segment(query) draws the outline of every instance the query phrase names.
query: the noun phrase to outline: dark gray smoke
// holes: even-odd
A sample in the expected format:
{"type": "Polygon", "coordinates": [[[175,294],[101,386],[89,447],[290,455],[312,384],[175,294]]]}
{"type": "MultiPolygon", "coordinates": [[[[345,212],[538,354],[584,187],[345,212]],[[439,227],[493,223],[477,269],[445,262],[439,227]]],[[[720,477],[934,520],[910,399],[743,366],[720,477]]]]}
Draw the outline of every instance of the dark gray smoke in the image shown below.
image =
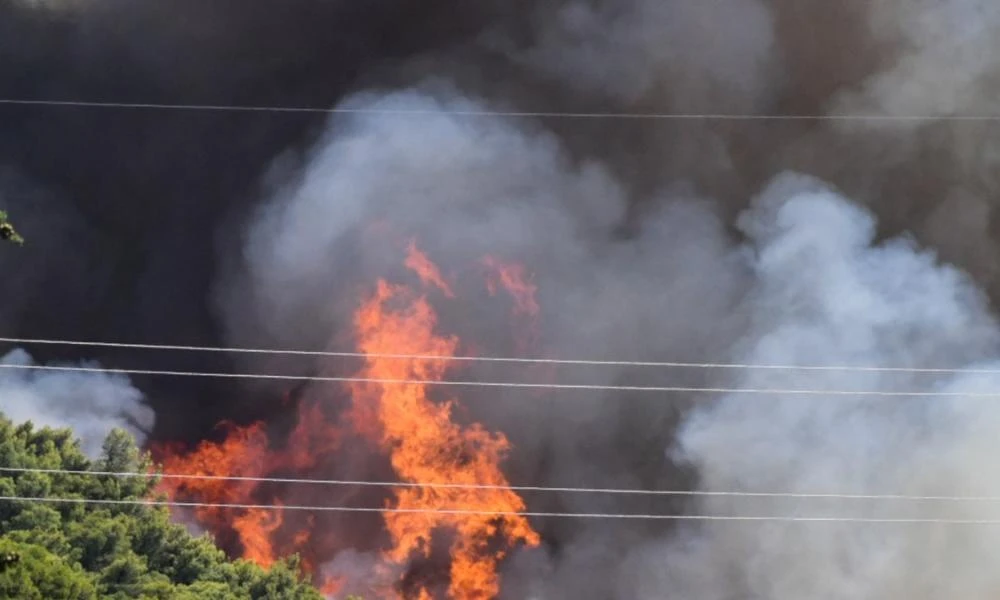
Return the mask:
{"type": "MultiPolygon", "coordinates": [[[[486,253],[523,263],[535,274],[543,313],[538,352],[560,357],[869,366],[962,367],[995,362],[999,332],[989,309],[997,294],[997,125],[952,117],[991,114],[1000,82],[1000,8],[982,0],[847,2],[797,0],[448,2],[298,0],[275,6],[257,1],[148,2],[0,3],[0,95],[5,97],[353,108],[370,112],[334,115],[0,107],[0,201],[30,242],[24,250],[0,249],[0,272],[15,290],[0,299],[0,331],[7,335],[171,343],[350,348],[349,317],[365,286],[378,276],[403,277],[400,244],[411,236],[449,273],[465,273],[486,253]],[[798,115],[802,119],[475,117],[469,111],[798,115]]],[[[462,394],[471,416],[509,434],[516,448],[508,469],[514,481],[535,485],[940,495],[997,493],[989,479],[994,412],[985,398],[715,395],[494,390],[462,394]]],[[[998,585],[990,565],[1000,546],[990,527],[714,522],[687,524],[540,520],[546,546],[510,560],[504,594],[511,598],[598,598],[987,597],[998,585]]],[[[797,370],[657,370],[638,368],[558,369],[559,382],[867,391],[989,391],[993,376],[797,370]]],[[[702,502],[564,494],[527,496],[533,510],[988,519],[988,505],[725,499],[702,502]]],[[[157,415],[157,439],[199,438],[221,418],[281,417],[273,407],[284,386],[138,379],[157,415]]],[[[90,352],[48,348],[41,358],[100,358],[103,365],[202,370],[351,371],[344,362],[230,358],[183,353],[90,352]]],[[[441,303],[442,326],[489,355],[516,352],[507,313],[469,283],[461,306],[441,303]]],[[[524,379],[522,369],[473,366],[462,376],[524,379]]],[[[335,559],[330,568],[351,570],[366,561],[362,548],[335,559]]],[[[338,394],[315,386],[305,394],[338,394]]]]}

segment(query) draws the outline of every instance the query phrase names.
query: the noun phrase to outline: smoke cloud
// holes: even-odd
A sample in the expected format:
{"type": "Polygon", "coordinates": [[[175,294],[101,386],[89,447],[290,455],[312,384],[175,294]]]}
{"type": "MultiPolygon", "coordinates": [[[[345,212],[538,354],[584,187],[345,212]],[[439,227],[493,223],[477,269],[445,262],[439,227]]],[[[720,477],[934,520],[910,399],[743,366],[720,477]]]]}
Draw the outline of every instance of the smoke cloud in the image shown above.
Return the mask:
{"type": "MultiPolygon", "coordinates": [[[[0,375],[0,412],[17,423],[30,420],[38,427],[72,428],[81,441],[83,451],[93,458],[99,456],[104,438],[115,427],[130,431],[141,444],[154,424],[154,414],[151,408],[143,404],[143,395],[124,376],[97,372],[36,371],[29,369],[37,363],[24,350],[15,350],[0,358],[0,365],[4,366],[0,375]]],[[[100,368],[93,364],[84,364],[85,367],[100,368]]]]}
{"type": "MultiPolygon", "coordinates": [[[[854,390],[859,396],[751,395],[734,393],[692,411],[680,431],[673,452],[697,470],[701,489],[752,492],[891,494],[919,496],[996,496],[998,488],[990,476],[998,414],[995,399],[969,395],[995,392],[997,374],[969,374],[833,371],[748,370],[730,379],[733,387],[784,390],[854,390]],[[864,392],[907,392],[952,394],[956,397],[873,396],[864,392]]],[[[895,239],[873,246],[873,218],[825,186],[801,177],[784,176],[767,189],[741,221],[755,248],[752,328],[732,359],[754,364],[872,366],[997,369],[998,328],[980,293],[963,273],[939,264],[933,253],[918,250],[909,239],[895,239]]],[[[937,597],[959,593],[975,598],[991,597],[999,584],[990,566],[1000,551],[1000,540],[994,527],[950,524],[756,523],[711,522],[679,529],[677,535],[635,551],[620,581],[621,597],[659,598],[668,593],[686,598],[765,597],[937,597]]],[[[698,502],[697,513],[713,515],[882,519],[993,519],[989,502],[712,498],[698,502]]]]}
{"type": "MultiPolygon", "coordinates": [[[[105,2],[0,2],[0,97],[357,109],[338,115],[0,106],[0,202],[29,242],[23,249],[0,248],[0,306],[0,331],[4,336],[350,350],[350,317],[375,277],[407,278],[401,258],[411,238],[456,282],[460,303],[436,302],[442,330],[462,338],[465,352],[607,359],[935,368],[1000,365],[1000,331],[991,310],[1000,293],[996,123],[951,118],[991,113],[1000,79],[1000,9],[986,1],[666,0],[524,0],[512,3],[288,1],[279,10],[257,1],[105,2]],[[473,274],[486,254],[526,265],[538,284],[542,316],[530,351],[504,305],[488,297],[473,274]],[[683,119],[569,118],[555,113],[685,113],[683,119]],[[703,115],[798,115],[796,120],[708,118],[703,115]],[[477,111],[521,111],[535,116],[474,116],[477,111]]],[[[853,494],[999,495],[989,476],[997,412],[990,399],[958,393],[993,391],[995,374],[838,370],[748,370],[565,366],[548,373],[559,382],[861,392],[950,392],[958,396],[679,394],[577,390],[535,394],[494,388],[460,394],[469,417],[507,434],[515,448],[506,469],[515,484],[853,494]]],[[[518,554],[505,565],[504,598],[599,598],[986,597],[1000,584],[991,573],[1000,544],[991,526],[774,522],[647,523],[542,519],[543,548],[518,554]]],[[[153,440],[203,439],[221,419],[287,421],[279,384],[173,378],[70,378],[15,372],[0,380],[2,409],[10,416],[75,426],[90,440],[115,423],[149,431],[153,440]]],[[[527,493],[531,510],[882,518],[991,518],[989,503],[713,497],[709,501],[527,493]]],[[[350,373],[347,360],[29,347],[41,362],[95,360],[108,366],[221,372],[350,373]]],[[[467,365],[461,377],[519,381],[540,375],[511,365],[467,365]]],[[[325,569],[362,578],[371,547],[344,550],[325,569]]],[[[365,479],[373,468],[364,457],[347,457],[321,476],[365,479]]],[[[342,392],[314,385],[301,393],[335,399],[342,392]]]]}

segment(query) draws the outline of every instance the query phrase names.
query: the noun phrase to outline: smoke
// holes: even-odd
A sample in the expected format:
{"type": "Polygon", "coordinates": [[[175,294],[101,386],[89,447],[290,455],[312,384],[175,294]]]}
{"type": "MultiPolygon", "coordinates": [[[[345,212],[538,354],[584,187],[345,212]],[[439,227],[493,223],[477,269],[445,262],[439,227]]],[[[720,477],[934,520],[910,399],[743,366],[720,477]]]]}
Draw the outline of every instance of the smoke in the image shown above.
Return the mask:
{"type": "MultiPolygon", "coordinates": [[[[105,436],[115,427],[126,429],[142,443],[154,424],[154,411],[143,404],[142,393],[123,376],[99,372],[76,372],[36,371],[28,368],[35,365],[31,356],[22,350],[15,350],[0,358],[0,364],[4,367],[0,373],[0,412],[16,423],[31,420],[35,425],[59,428],[70,427],[80,439],[83,451],[91,457],[99,456],[105,436]]],[[[86,363],[80,366],[98,368],[97,365],[86,363]]]]}
{"type": "MultiPolygon", "coordinates": [[[[989,475],[997,447],[992,432],[999,416],[994,398],[961,395],[995,392],[997,374],[777,370],[745,370],[731,380],[733,387],[784,390],[843,390],[863,392],[856,396],[764,395],[731,394],[691,412],[679,433],[674,452],[697,469],[700,489],[751,492],[890,494],[921,496],[995,496],[999,488],[989,475]],[[939,392],[957,397],[866,396],[864,392],[939,392]]],[[[870,215],[815,181],[790,176],[779,179],[762,194],[741,222],[758,253],[753,262],[755,281],[747,301],[753,304],[753,326],[731,359],[755,364],[873,366],[997,369],[998,328],[982,296],[966,276],[901,238],[873,246],[874,224],[870,215]]],[[[668,593],[684,598],[766,597],[775,598],[938,597],[959,594],[974,598],[992,597],[999,583],[991,566],[1000,552],[1000,538],[993,527],[928,523],[887,524],[773,522],[755,523],[710,522],[680,529],[676,536],[634,551],[620,581],[621,597],[659,598],[668,593]]],[[[765,499],[714,497],[697,502],[696,512],[711,515],[885,519],[992,519],[990,503],[928,501],[765,499]]]]}
{"type": "MultiPolygon", "coordinates": [[[[247,241],[247,276],[229,285],[221,300],[241,307],[224,313],[241,317],[229,326],[234,338],[247,345],[349,343],[353,340],[329,340],[329,332],[350,319],[361,293],[378,277],[406,277],[402,264],[406,240],[414,238],[444,270],[464,283],[480,258],[489,255],[528,265],[540,283],[544,350],[560,356],[581,354],[599,359],[633,359],[682,356],[707,359],[729,339],[739,317],[732,312],[740,287],[741,263],[732,255],[723,227],[707,202],[681,188],[660,193],[671,201],[648,213],[634,239],[618,240],[613,236],[631,201],[626,190],[601,163],[572,160],[551,134],[519,123],[465,118],[453,113],[480,107],[465,100],[445,101],[412,91],[380,97],[360,97],[344,105],[399,113],[333,118],[327,143],[318,145],[307,164],[264,205],[247,241]],[[674,315],[689,315],[685,319],[663,318],[665,305],[674,315]],[[427,111],[421,119],[407,118],[406,111],[427,111]],[[367,226],[384,221],[390,225],[384,230],[367,226]],[[430,143],[435,152],[422,151],[430,143]]],[[[558,400],[578,407],[570,416],[558,404],[542,404],[519,393],[501,393],[492,403],[492,394],[476,395],[477,415],[485,414],[529,450],[564,436],[571,440],[613,438],[620,434],[613,424],[629,413],[597,393],[558,400]],[[520,438],[525,412],[531,413],[537,431],[520,438]]],[[[492,355],[514,352],[510,320],[498,303],[469,301],[455,311],[441,307],[445,327],[454,326],[462,339],[485,344],[492,355]]],[[[622,374],[612,369],[589,373],[576,369],[565,376],[603,384],[614,383],[622,374]]],[[[474,374],[495,379],[523,380],[521,370],[480,368],[474,374]]],[[[550,473],[559,478],[586,466],[575,458],[550,473]]],[[[483,291],[470,286],[459,297],[477,298],[483,291]]],[[[577,452],[553,442],[554,452],[577,452]]],[[[621,456],[614,452],[596,461],[615,461],[621,456]]],[[[336,370],[339,364],[320,364],[315,369],[336,370]]]]}
{"type": "MultiPolygon", "coordinates": [[[[461,304],[440,303],[441,328],[468,343],[462,351],[498,355],[524,351],[505,305],[486,296],[474,272],[485,254],[524,264],[536,277],[542,314],[534,352],[553,356],[625,360],[963,367],[996,361],[998,332],[990,306],[999,297],[996,124],[948,117],[990,113],[1000,79],[1000,9],[983,0],[913,1],[732,0],[682,1],[525,0],[513,3],[289,1],[277,12],[265,2],[220,0],[172,3],[104,1],[0,3],[0,97],[349,108],[362,112],[334,115],[0,107],[0,203],[29,240],[25,249],[0,248],[0,268],[10,293],[0,295],[0,332],[7,336],[350,350],[350,317],[358,299],[376,277],[406,278],[400,259],[411,237],[457,282],[461,304]],[[798,120],[564,118],[556,112],[815,116],[798,120]],[[549,113],[532,117],[481,117],[471,111],[549,113]]],[[[496,388],[460,396],[470,416],[508,434],[515,449],[507,468],[514,482],[536,485],[861,493],[990,494],[992,404],[977,397],[650,394],[586,390],[534,394],[496,388]]],[[[928,524],[708,523],[688,524],[538,520],[546,548],[514,557],[507,566],[506,597],[595,598],[986,595],[998,544],[990,529],[928,524]]],[[[863,371],[654,369],[610,366],[554,369],[558,382],[858,391],[989,391],[993,376],[863,371]]],[[[563,494],[528,494],[532,510],[885,517],[987,517],[987,504],[713,498],[710,502],[563,494]]],[[[153,439],[203,438],[221,418],[284,420],[275,400],[285,386],[161,378],[134,380],[157,415],[153,439]]],[[[95,359],[109,366],[205,371],[351,372],[348,361],[31,347],[41,361],[95,359]]],[[[123,392],[75,399],[72,415],[53,400],[39,403],[57,424],[76,418],[83,432],[132,419],[147,428],[137,395],[123,392]]],[[[532,380],[538,373],[503,365],[468,365],[462,378],[532,380]]],[[[371,549],[358,547],[327,566],[357,579],[371,549]]],[[[362,456],[332,467],[361,480],[372,467],[362,456]]],[[[318,385],[305,394],[337,396],[318,385]]]]}
{"type": "Polygon", "coordinates": [[[997,42],[995,32],[1000,14],[995,4],[974,0],[965,0],[946,3],[926,2],[887,2],[872,6],[870,21],[875,38],[887,41],[898,40],[908,48],[890,67],[869,76],[860,89],[845,93],[837,102],[840,114],[866,113],[933,117],[958,113],[979,114],[989,110],[991,97],[996,91],[995,75],[997,42]]]}
{"type": "Polygon", "coordinates": [[[551,5],[537,12],[533,19],[536,38],[531,46],[512,50],[518,62],[547,76],[562,79],[575,90],[610,97],[632,105],[642,104],[655,105],[660,111],[698,113],[706,110],[744,112],[763,106],[771,94],[776,56],[772,15],[763,2],[726,0],[698,3],[630,0],[624,3],[572,2],[551,5]]]}
{"type": "MultiPolygon", "coordinates": [[[[609,236],[630,200],[624,187],[600,163],[571,161],[552,137],[523,125],[453,116],[475,108],[409,92],[353,101],[347,106],[426,114],[419,122],[382,114],[333,119],[328,140],[263,210],[248,246],[251,276],[246,285],[266,302],[254,318],[278,331],[305,331],[311,323],[338,323],[337,291],[380,276],[400,274],[401,246],[354,234],[368,223],[389,220],[399,240],[415,235],[447,269],[494,252],[530,264],[543,285],[546,347],[561,356],[585,355],[597,358],[683,357],[693,360],[716,357],[745,363],[949,368],[967,366],[994,357],[1000,335],[984,296],[967,276],[904,236],[873,246],[876,234],[873,216],[816,179],[790,174],[776,178],[737,222],[748,244],[734,246],[708,203],[681,187],[664,188],[628,239],[609,236]],[[433,139],[434,154],[418,151],[433,139]]],[[[513,472],[562,486],[674,487],[687,466],[706,490],[915,495],[990,494],[976,481],[992,445],[969,437],[967,427],[990,422],[989,400],[845,396],[748,396],[696,400],[698,407],[678,418],[687,402],[660,396],[651,401],[598,392],[547,398],[544,406],[515,392],[491,397],[462,398],[478,418],[508,433],[518,446],[513,472]],[[674,445],[673,455],[637,468],[635,452],[674,445]],[[984,453],[958,476],[947,456],[968,460],[968,446],[984,453]],[[677,418],[682,422],[676,442],[669,442],[677,418]]],[[[923,540],[925,524],[911,526],[887,544],[867,526],[779,524],[763,549],[754,529],[729,523],[650,536],[630,527],[574,523],[549,530],[560,549],[545,568],[514,562],[510,598],[541,585],[540,597],[662,597],[666,590],[688,590],[691,597],[724,597],[742,593],[776,597],[820,593],[826,579],[813,572],[782,592],[782,573],[791,551],[815,556],[813,570],[846,553],[850,568],[868,568],[921,539],[924,553],[900,558],[889,573],[875,573],[866,594],[880,592],[957,541],[949,529],[932,545],[923,540]],[[712,576],[722,563],[732,577],[712,576]],[[607,557],[626,554],[621,566],[607,557]]],[[[920,391],[984,389],[988,381],[941,381],[941,375],[882,372],[765,370],[702,380],[738,388],[790,390],[920,391]]],[[[831,501],[804,507],[790,501],[747,501],[716,500],[692,509],[722,515],[812,516],[955,518],[953,507],[854,502],[855,512],[831,501]]],[[[620,510],[620,503],[570,495],[538,504],[585,512],[620,510]]],[[[642,380],[644,374],[615,371],[567,375],[593,383],[642,380]]],[[[506,322],[485,316],[475,340],[502,338],[506,322]]],[[[962,506],[959,518],[988,518],[982,506],[962,506]]],[[[688,373],[673,373],[670,382],[692,378],[688,373]]],[[[992,541],[976,538],[976,549],[992,541]]]]}
{"type": "MultiPolygon", "coordinates": [[[[988,3],[960,0],[942,3],[789,1],[629,2],[538,0],[511,4],[392,1],[356,5],[338,1],[294,0],[276,14],[267,3],[224,0],[179,3],[166,12],[154,2],[8,2],[0,6],[0,92],[4,97],[323,107],[419,89],[447,105],[542,111],[846,115],[856,113],[928,116],[903,123],[802,121],[798,122],[520,119],[540,144],[556,145],[569,165],[595,164],[621,188],[622,228],[640,227],[665,187],[688,182],[726,222],[743,209],[751,195],[777,173],[789,168],[821,177],[874,210],[884,234],[908,231],[972,274],[992,296],[998,292],[995,233],[996,160],[994,125],[978,122],[941,122],[933,117],[988,112],[996,80],[996,9],[988,3]]],[[[2,302],[0,327],[10,335],[215,344],[234,339],[232,321],[255,322],[250,307],[217,300],[241,274],[243,242],[262,202],[318,152],[342,134],[319,115],[0,107],[0,160],[50,197],[46,218],[73,223],[80,233],[67,241],[51,241],[44,228],[32,233],[32,246],[8,260],[35,263],[41,243],[56,245],[23,293],[2,302]],[[88,264],[62,266],[85,256],[88,264]]],[[[198,436],[230,413],[231,386],[205,381],[140,381],[151,390],[151,403],[198,408],[182,421],[165,412],[157,426],[165,437],[198,436]]],[[[108,364],[185,369],[238,369],[222,357],[104,351],[87,354],[108,364]]],[[[3,185],[2,195],[14,218],[31,219],[29,193],[3,185]]],[[[267,395],[240,395],[240,406],[254,414],[268,413],[267,395]]],[[[287,342],[327,343],[313,330],[283,332],[287,342]]],[[[38,348],[46,356],[75,360],[78,352],[38,348]]],[[[392,122],[406,124],[416,118],[400,115],[392,122]]]]}

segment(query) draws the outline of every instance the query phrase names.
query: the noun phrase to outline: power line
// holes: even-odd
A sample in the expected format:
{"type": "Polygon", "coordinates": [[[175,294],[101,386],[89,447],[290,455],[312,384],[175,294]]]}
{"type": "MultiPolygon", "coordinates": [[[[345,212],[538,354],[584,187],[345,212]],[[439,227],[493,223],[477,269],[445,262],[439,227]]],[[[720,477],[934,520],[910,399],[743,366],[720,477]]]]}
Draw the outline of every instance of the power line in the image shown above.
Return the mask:
{"type": "Polygon", "coordinates": [[[615,513],[539,512],[523,511],[495,511],[463,509],[425,509],[421,508],[321,506],[231,503],[186,502],[162,500],[128,500],[49,497],[0,496],[0,501],[110,505],[134,505],[188,508],[211,508],[253,510],[281,510],[323,512],[399,513],[406,514],[436,514],[462,516],[474,516],[542,518],[568,518],[638,520],[711,521],[783,522],[846,523],[996,525],[1000,524],[1000,519],[916,518],[822,517],[796,516],[710,515],[615,513]]]}
{"type": "Polygon", "coordinates": [[[323,376],[183,371],[132,369],[107,369],[92,367],[49,365],[0,364],[0,369],[98,373],[107,374],[142,375],[242,379],[354,383],[390,385],[414,385],[468,387],[576,390],[651,392],[692,393],[802,395],[819,396],[929,397],[980,398],[1000,398],[1000,392],[897,391],[873,390],[846,390],[744,388],[680,386],[654,386],[512,382],[457,380],[400,379],[344,376],[323,376]]]}
{"type": "Polygon", "coordinates": [[[102,109],[160,110],[183,111],[257,113],[410,115],[421,116],[445,114],[456,116],[503,118],[554,118],[587,120],[606,119],[629,120],[744,121],[878,121],[901,122],[941,121],[971,121],[976,122],[1000,120],[1000,115],[903,115],[881,114],[819,114],[807,115],[708,113],[648,113],[485,110],[441,109],[401,109],[332,107],[225,105],[172,103],[126,102],[0,98],[0,105],[40,107],[68,107],[102,109]]]}
{"type": "Polygon", "coordinates": [[[395,353],[367,353],[344,351],[322,351],[236,347],[131,343],[0,337],[0,343],[94,347],[129,349],[199,352],[263,354],[299,356],[314,356],[340,358],[378,358],[408,360],[444,360],[460,362],[471,362],[560,365],[652,367],[713,369],[806,371],[885,372],[943,374],[1000,374],[1000,369],[976,368],[939,368],[831,365],[755,364],[747,363],[656,361],[567,359],[536,357],[507,357],[460,355],[456,356],[395,353]]]}
{"type": "Polygon", "coordinates": [[[384,481],[262,477],[194,474],[93,471],[12,467],[0,467],[0,472],[93,476],[112,476],[128,478],[154,478],[267,483],[360,486],[397,488],[463,489],[474,490],[507,490],[521,492],[585,493],[602,494],[668,496],[808,499],[863,500],[981,502],[1000,502],[1000,496],[952,496],[885,494],[806,493],[792,492],[762,492],[636,489],[613,488],[558,487],[450,483],[392,482],[384,481]]]}

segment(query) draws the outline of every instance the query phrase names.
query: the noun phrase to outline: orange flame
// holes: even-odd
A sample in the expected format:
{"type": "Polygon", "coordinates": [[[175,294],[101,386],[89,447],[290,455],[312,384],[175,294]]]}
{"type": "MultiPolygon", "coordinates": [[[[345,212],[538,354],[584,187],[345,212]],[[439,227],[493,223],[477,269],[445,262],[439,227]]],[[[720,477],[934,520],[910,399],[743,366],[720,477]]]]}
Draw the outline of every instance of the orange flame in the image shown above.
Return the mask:
{"type": "MultiPolygon", "coordinates": [[[[491,296],[496,296],[502,288],[513,301],[514,306],[513,315],[519,324],[515,329],[517,336],[517,350],[522,353],[534,353],[539,343],[540,333],[539,322],[540,309],[536,296],[538,288],[522,265],[505,263],[495,257],[487,256],[480,262],[487,270],[487,288],[491,296]]],[[[554,381],[554,371],[551,365],[538,363],[527,367],[530,371],[538,373],[541,378],[550,381],[554,381]]]]}
{"type": "MultiPolygon", "coordinates": [[[[356,312],[355,325],[360,351],[369,356],[360,375],[366,378],[392,380],[398,383],[354,385],[354,402],[374,405],[381,430],[381,445],[389,452],[396,474],[405,481],[439,484],[472,484],[494,486],[486,489],[410,487],[396,493],[391,508],[434,511],[457,510],[493,513],[484,515],[434,512],[388,512],[383,515],[394,546],[385,553],[388,560],[401,565],[415,555],[429,556],[433,533],[443,528],[452,533],[449,597],[459,600],[487,600],[499,594],[498,561],[505,557],[507,547],[520,543],[537,546],[541,539],[523,516],[509,514],[525,511],[523,500],[511,490],[499,467],[510,446],[503,434],[492,434],[478,424],[463,428],[452,421],[453,401],[437,403],[430,400],[426,384],[399,382],[409,380],[442,380],[457,346],[457,338],[435,336],[436,315],[425,298],[380,280],[373,297],[356,312]],[[443,357],[431,360],[385,358],[385,354],[430,355],[443,357]]],[[[417,596],[430,598],[430,591],[421,587],[417,596]]]]}
{"type": "Polygon", "coordinates": [[[446,297],[453,298],[455,297],[454,293],[442,275],[438,267],[421,251],[417,247],[415,242],[411,241],[408,247],[407,256],[404,264],[415,273],[425,285],[432,285],[440,290],[446,297]]]}
{"type": "Polygon", "coordinates": [[[321,594],[328,598],[334,596],[340,592],[344,584],[343,580],[335,577],[330,577],[321,583],[319,587],[321,594]]]}
{"type": "Polygon", "coordinates": [[[516,264],[506,264],[495,258],[489,256],[481,260],[488,272],[487,286],[491,295],[496,295],[502,286],[513,299],[515,304],[515,312],[526,316],[537,317],[540,309],[536,299],[537,287],[528,277],[523,266],[516,264]]]}
{"type": "MultiPolygon", "coordinates": [[[[234,517],[233,522],[233,527],[239,534],[244,547],[243,557],[264,567],[270,567],[276,560],[275,552],[270,538],[282,524],[282,515],[281,510],[277,508],[273,510],[267,509],[251,508],[244,514],[234,517]]],[[[280,507],[280,502],[275,504],[280,507]]]]}
{"type": "MultiPolygon", "coordinates": [[[[163,447],[154,450],[165,474],[192,475],[212,477],[258,477],[265,473],[269,457],[268,440],[262,424],[258,423],[245,427],[224,423],[228,436],[221,442],[202,442],[190,454],[163,447]]],[[[244,509],[220,506],[197,506],[194,510],[197,521],[216,532],[230,527],[236,532],[244,549],[242,556],[264,566],[269,566],[276,560],[269,536],[282,524],[282,510],[244,509]]],[[[158,489],[172,499],[192,499],[208,504],[224,504],[245,503],[251,498],[258,485],[255,481],[225,479],[163,478],[158,489]]]]}
{"type": "MultiPolygon", "coordinates": [[[[371,576],[378,597],[400,596],[395,583],[413,559],[432,558],[432,547],[441,535],[449,545],[447,596],[454,600],[488,600],[499,595],[498,564],[515,545],[539,545],[541,539],[522,515],[526,504],[510,488],[500,466],[511,446],[504,435],[487,431],[481,424],[461,425],[452,418],[456,400],[435,401],[430,396],[430,385],[406,382],[443,380],[458,346],[458,338],[435,334],[437,316],[426,297],[405,287],[379,280],[372,296],[356,311],[354,324],[358,350],[366,356],[360,376],[370,380],[392,380],[384,383],[360,383],[350,386],[352,405],[346,417],[355,435],[371,440],[386,453],[399,480],[414,483],[484,485],[478,489],[411,487],[395,492],[386,507],[404,512],[385,511],[382,516],[391,544],[371,576]],[[430,359],[389,358],[385,355],[415,355],[441,357],[430,359]],[[477,514],[420,511],[470,511],[477,514]]],[[[238,536],[243,557],[267,567],[286,554],[306,549],[302,565],[315,576],[320,592],[335,598],[347,581],[317,573],[324,554],[315,550],[319,541],[314,516],[287,515],[275,498],[278,488],[253,480],[164,478],[159,489],[171,498],[215,504],[276,504],[273,510],[212,506],[196,507],[194,513],[200,524],[215,532],[238,536]]],[[[272,445],[262,422],[243,427],[224,423],[226,437],[220,442],[203,442],[191,451],[166,445],[152,449],[166,474],[256,478],[316,470],[340,451],[341,430],[329,421],[319,400],[298,403],[298,422],[284,443],[272,445]]],[[[521,269],[489,258],[491,294],[503,287],[515,300],[515,312],[534,321],[538,307],[534,299],[535,288],[521,269]]],[[[426,286],[436,288],[447,298],[454,298],[452,289],[435,264],[411,242],[404,262],[426,286]]],[[[408,583],[403,594],[413,600],[429,600],[441,594],[423,583],[408,583]]]]}
{"type": "Polygon", "coordinates": [[[296,426],[288,438],[287,445],[283,454],[272,458],[272,463],[297,471],[305,471],[315,466],[320,459],[334,454],[339,448],[341,439],[340,433],[334,425],[329,423],[320,403],[316,401],[301,403],[298,409],[298,418],[296,426]]]}
{"type": "MultiPolygon", "coordinates": [[[[162,446],[152,449],[165,474],[207,476],[203,478],[168,477],[161,480],[158,490],[173,500],[195,501],[208,504],[226,504],[269,503],[255,498],[261,484],[257,481],[231,478],[260,478],[282,469],[305,470],[314,466],[320,457],[329,455],[340,445],[338,432],[327,422],[317,402],[300,404],[298,421],[284,449],[277,451],[272,448],[262,423],[241,427],[228,423],[221,424],[227,435],[222,442],[203,441],[190,452],[178,447],[162,446]]],[[[237,535],[243,550],[241,556],[267,568],[280,557],[274,546],[274,534],[284,525],[284,512],[279,501],[275,500],[273,509],[214,506],[198,506],[193,510],[197,521],[214,532],[231,530],[237,535]]],[[[292,536],[294,547],[303,547],[309,540],[309,530],[302,530],[292,536]]]]}
{"type": "MultiPolygon", "coordinates": [[[[256,423],[242,428],[225,421],[219,426],[228,432],[223,442],[201,442],[193,452],[186,454],[178,448],[162,447],[154,448],[154,453],[166,474],[184,474],[213,477],[257,477],[262,471],[262,467],[267,460],[268,442],[262,423],[256,423]]],[[[180,496],[196,498],[205,503],[239,503],[249,497],[256,485],[253,481],[209,479],[163,478],[158,489],[172,498],[180,496]]],[[[195,508],[195,512],[201,522],[214,522],[226,516],[229,509],[205,506],[195,508]]]]}

